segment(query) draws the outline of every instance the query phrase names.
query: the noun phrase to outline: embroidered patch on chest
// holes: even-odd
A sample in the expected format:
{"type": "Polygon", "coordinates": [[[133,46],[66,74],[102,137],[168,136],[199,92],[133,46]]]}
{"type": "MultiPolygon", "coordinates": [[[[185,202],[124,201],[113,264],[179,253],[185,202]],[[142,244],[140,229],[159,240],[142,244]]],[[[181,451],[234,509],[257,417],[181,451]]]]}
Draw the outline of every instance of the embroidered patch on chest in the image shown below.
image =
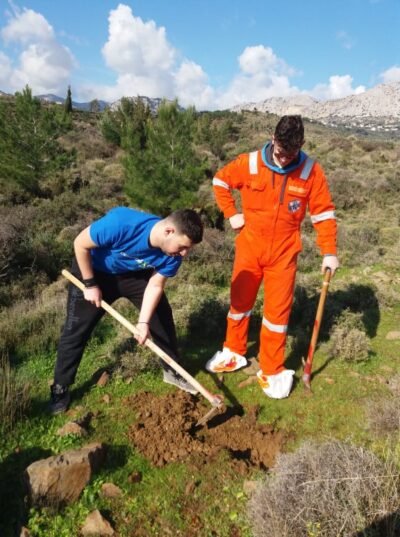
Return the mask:
{"type": "Polygon", "coordinates": [[[293,213],[299,210],[301,206],[301,201],[299,200],[293,200],[288,203],[288,208],[289,212],[293,213]]]}
{"type": "Polygon", "coordinates": [[[288,188],[288,192],[295,193],[299,195],[303,195],[307,193],[307,189],[306,188],[298,187],[293,185],[289,185],[288,188]]]}

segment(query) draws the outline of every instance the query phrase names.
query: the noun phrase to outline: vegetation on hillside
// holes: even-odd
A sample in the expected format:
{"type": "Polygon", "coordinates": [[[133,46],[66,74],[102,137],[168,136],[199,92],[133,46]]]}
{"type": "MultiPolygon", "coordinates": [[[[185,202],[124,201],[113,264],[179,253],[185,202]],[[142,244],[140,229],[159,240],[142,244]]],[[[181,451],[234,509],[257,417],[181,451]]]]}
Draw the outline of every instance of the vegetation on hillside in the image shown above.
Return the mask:
{"type": "MultiPolygon", "coordinates": [[[[48,383],[52,377],[56,347],[63,319],[67,290],[59,272],[71,263],[73,239],[83,227],[115,205],[128,205],[162,214],[184,205],[196,207],[206,222],[205,239],[183,263],[180,273],[166,288],[173,308],[186,367],[203,383],[215,391],[211,377],[204,372],[204,363],[221,344],[224,335],[234,238],[213,202],[210,181],[218,167],[240,153],[261,147],[271,136],[277,117],[254,112],[221,112],[197,114],[193,109],[182,111],[176,103],[164,103],[155,116],[139,101],[123,100],[118,110],[64,113],[64,109],[35,100],[28,87],[12,99],[0,99],[0,417],[2,425],[0,440],[0,534],[9,537],[22,523],[37,537],[77,535],[87,512],[98,507],[115,521],[120,535],[214,535],[218,537],[270,535],[260,521],[269,521],[276,537],[284,535],[394,537],[399,529],[399,518],[392,500],[399,497],[400,454],[398,444],[400,377],[398,373],[400,298],[398,263],[400,253],[399,184],[400,141],[366,138],[307,122],[305,150],[320,161],[326,172],[337,208],[341,268],[331,285],[314,365],[314,397],[306,398],[300,381],[287,401],[267,400],[255,383],[240,389],[239,383],[248,377],[243,371],[227,377],[224,388],[229,402],[260,405],[260,420],[286,431],[290,440],[272,475],[254,469],[252,478],[260,481],[249,505],[243,477],[230,469],[228,455],[216,465],[205,465],[202,476],[184,463],[171,464],[164,469],[153,468],[127,440],[127,429],[135,418],[124,406],[124,397],[142,390],[165,394],[157,362],[129,338],[124,329],[105,317],[90,340],[73,393],[73,405],[100,412],[89,438],[111,444],[108,466],[91,482],[78,502],[55,513],[51,507],[31,508],[25,502],[20,477],[25,467],[35,460],[84,443],[74,436],[59,437],[56,431],[69,417],[50,418],[46,413],[48,383]],[[102,483],[112,480],[126,492],[117,502],[103,499],[100,493],[102,483]],[[101,369],[111,372],[107,405],[102,398],[105,392],[89,380],[101,369]],[[127,477],[134,471],[144,474],[143,483],[131,483],[127,477]],[[290,484],[290,509],[281,504],[290,484]],[[195,485],[192,493],[184,488],[188,474],[195,485]],[[326,516],[327,493],[330,511],[342,517],[326,516]],[[302,475],[287,479],[297,469],[304,470],[302,475]],[[364,471],[376,472],[372,481],[364,471]],[[190,501],[198,508],[195,519],[190,501]],[[334,484],[336,470],[342,482],[334,484]],[[391,478],[382,482],[382,471],[391,478]],[[357,466],[357,484],[352,481],[357,466]],[[312,499],[313,512],[306,511],[312,499]]],[[[321,286],[320,261],[312,226],[306,220],[287,350],[288,364],[301,376],[301,358],[306,355],[321,286]]],[[[262,311],[261,296],[254,309],[249,342],[249,356],[255,353],[262,311]]],[[[133,321],[136,314],[123,300],[116,307],[133,321]]]]}

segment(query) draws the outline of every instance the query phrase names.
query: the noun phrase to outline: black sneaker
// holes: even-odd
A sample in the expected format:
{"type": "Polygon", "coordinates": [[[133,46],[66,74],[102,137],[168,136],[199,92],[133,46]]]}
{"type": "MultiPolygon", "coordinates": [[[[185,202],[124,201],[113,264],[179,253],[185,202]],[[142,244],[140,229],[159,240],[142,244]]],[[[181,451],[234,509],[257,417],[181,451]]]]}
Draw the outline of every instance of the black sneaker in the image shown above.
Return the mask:
{"type": "Polygon", "coordinates": [[[198,390],[195,388],[181,376],[175,372],[170,370],[163,370],[163,380],[164,382],[175,386],[182,390],[195,395],[198,393],[198,390]]]}
{"type": "Polygon", "coordinates": [[[50,413],[51,415],[55,415],[67,411],[70,401],[70,394],[67,386],[63,386],[58,384],[54,384],[51,386],[50,413]]]}

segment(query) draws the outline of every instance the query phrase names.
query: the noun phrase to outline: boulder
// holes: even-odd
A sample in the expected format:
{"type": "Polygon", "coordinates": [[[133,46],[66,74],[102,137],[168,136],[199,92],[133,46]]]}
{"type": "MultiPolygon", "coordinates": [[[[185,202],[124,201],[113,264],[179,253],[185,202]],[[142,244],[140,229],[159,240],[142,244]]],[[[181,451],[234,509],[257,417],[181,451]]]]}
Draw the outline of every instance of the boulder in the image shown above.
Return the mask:
{"type": "Polygon", "coordinates": [[[29,497],[33,505],[42,505],[72,503],[78,498],[84,488],[90,480],[93,472],[96,472],[104,462],[106,457],[106,445],[99,443],[93,443],[74,450],[69,450],[58,455],[37,461],[26,468],[24,476],[27,486],[29,497]]]}
{"type": "Polygon", "coordinates": [[[90,535],[103,536],[111,536],[115,535],[115,531],[107,520],[101,515],[100,511],[96,510],[91,513],[87,517],[84,524],[81,529],[82,536],[90,535]]]}

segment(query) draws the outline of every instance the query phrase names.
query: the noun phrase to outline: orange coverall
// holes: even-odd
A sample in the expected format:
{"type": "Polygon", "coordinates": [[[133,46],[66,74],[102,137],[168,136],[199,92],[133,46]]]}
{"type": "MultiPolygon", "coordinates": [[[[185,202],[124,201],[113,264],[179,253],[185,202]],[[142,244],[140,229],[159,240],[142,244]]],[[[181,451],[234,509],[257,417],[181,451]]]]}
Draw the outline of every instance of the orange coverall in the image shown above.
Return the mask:
{"type": "Polygon", "coordinates": [[[284,357],[287,329],[293,298],[298,254],[301,250],[300,227],[308,206],[312,222],[317,234],[317,242],[322,255],[329,254],[336,255],[336,224],[334,208],[326,179],[321,166],[301,151],[297,162],[284,168],[275,166],[267,155],[271,153],[271,144],[267,144],[262,150],[240,155],[217,172],[213,180],[213,188],[217,204],[227,219],[242,211],[246,223],[235,239],[235,257],[231,285],[231,304],[227,319],[227,329],[224,347],[242,355],[246,355],[249,321],[260,284],[264,281],[264,306],[261,330],[259,359],[262,372],[267,375],[277,374],[284,369],[284,357]],[[242,210],[238,212],[232,192],[236,188],[241,194],[242,210]]]}

